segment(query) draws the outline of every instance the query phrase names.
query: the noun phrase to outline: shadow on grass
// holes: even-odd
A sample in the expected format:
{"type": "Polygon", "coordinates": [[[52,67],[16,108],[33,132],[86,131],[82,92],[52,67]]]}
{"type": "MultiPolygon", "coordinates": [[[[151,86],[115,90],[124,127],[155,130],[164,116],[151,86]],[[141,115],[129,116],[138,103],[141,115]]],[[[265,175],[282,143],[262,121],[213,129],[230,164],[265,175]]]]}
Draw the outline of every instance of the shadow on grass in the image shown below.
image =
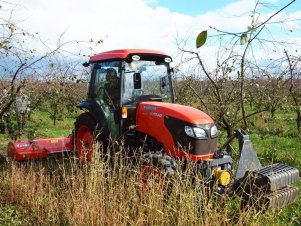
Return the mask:
{"type": "Polygon", "coordinates": [[[6,157],[4,157],[4,156],[0,154],[0,165],[2,165],[6,163],[7,161],[6,162],[6,157]]]}

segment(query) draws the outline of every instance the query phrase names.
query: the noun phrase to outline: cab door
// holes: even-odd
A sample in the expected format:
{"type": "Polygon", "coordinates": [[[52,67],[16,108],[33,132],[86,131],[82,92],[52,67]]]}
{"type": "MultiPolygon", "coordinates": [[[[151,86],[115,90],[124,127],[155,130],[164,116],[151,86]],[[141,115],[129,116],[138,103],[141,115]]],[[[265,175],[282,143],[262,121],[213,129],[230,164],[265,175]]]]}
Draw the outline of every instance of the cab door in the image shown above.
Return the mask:
{"type": "Polygon", "coordinates": [[[120,79],[121,65],[120,61],[112,61],[110,62],[101,62],[94,66],[95,83],[94,87],[94,91],[96,98],[97,103],[98,103],[105,115],[112,138],[116,138],[119,137],[119,124],[116,123],[114,119],[114,114],[120,107],[120,79]]]}

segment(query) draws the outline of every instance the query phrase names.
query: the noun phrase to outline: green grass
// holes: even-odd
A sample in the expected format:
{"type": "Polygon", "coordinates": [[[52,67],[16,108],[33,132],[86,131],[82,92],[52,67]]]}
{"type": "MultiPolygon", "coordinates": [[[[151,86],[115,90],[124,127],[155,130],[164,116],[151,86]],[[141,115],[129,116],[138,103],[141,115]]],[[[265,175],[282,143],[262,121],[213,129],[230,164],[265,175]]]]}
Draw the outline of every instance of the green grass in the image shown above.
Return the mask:
{"type": "Polygon", "coordinates": [[[18,205],[16,206],[14,206],[10,204],[11,205],[0,205],[0,225],[12,225],[16,226],[20,225],[34,225],[37,219],[34,219],[33,215],[32,217],[31,215],[31,211],[29,210],[27,210],[18,205]]]}
{"type": "MultiPolygon", "coordinates": [[[[162,192],[156,188],[149,191],[144,200],[138,199],[136,187],[139,183],[137,181],[137,169],[120,162],[117,168],[112,169],[103,162],[96,162],[88,166],[81,166],[74,161],[55,160],[20,163],[0,166],[0,225],[33,225],[37,224],[52,225],[87,225],[102,224],[135,225],[267,225],[301,225],[301,199],[300,194],[296,202],[280,210],[268,212],[264,214],[248,212],[246,213],[240,212],[237,200],[231,201],[221,199],[215,200],[206,200],[200,191],[181,178],[175,181],[173,193],[167,203],[163,203],[164,198],[162,192]],[[199,208],[203,208],[201,212],[199,208]]],[[[301,171],[301,137],[295,128],[293,112],[280,111],[273,120],[267,114],[259,116],[253,119],[254,124],[249,131],[251,140],[263,166],[275,162],[282,162],[297,168],[301,171]]],[[[74,117],[68,117],[54,125],[45,112],[35,112],[27,124],[25,134],[20,139],[25,139],[34,132],[36,137],[55,137],[66,136],[72,132],[74,117]]],[[[9,139],[7,135],[0,135],[0,152],[3,156],[9,139]]],[[[300,180],[295,186],[301,189],[300,180]]],[[[220,142],[223,142],[224,136],[222,132],[220,142]]],[[[232,147],[238,147],[236,142],[232,147]]],[[[233,156],[238,156],[237,150],[233,156]]]]}
{"type": "Polygon", "coordinates": [[[33,130],[33,128],[36,132],[36,137],[51,137],[66,136],[72,132],[73,126],[75,120],[75,116],[71,117],[66,117],[62,120],[56,122],[56,126],[54,126],[52,121],[49,118],[48,114],[44,112],[36,112],[36,113],[32,115],[31,120],[27,123],[28,130],[33,130]]]}
{"type": "MultiPolygon", "coordinates": [[[[73,127],[75,121],[76,115],[69,115],[69,117],[66,117],[62,120],[58,121],[54,127],[52,120],[49,119],[49,116],[46,112],[36,111],[32,113],[30,119],[26,123],[24,133],[21,137],[17,137],[17,139],[40,138],[50,137],[48,138],[67,136],[72,133],[73,127]]],[[[8,143],[12,138],[6,134],[0,134],[0,154],[5,155],[6,148],[8,143]]],[[[12,116],[12,123],[15,131],[17,131],[17,123],[15,117],[12,116]]]]}

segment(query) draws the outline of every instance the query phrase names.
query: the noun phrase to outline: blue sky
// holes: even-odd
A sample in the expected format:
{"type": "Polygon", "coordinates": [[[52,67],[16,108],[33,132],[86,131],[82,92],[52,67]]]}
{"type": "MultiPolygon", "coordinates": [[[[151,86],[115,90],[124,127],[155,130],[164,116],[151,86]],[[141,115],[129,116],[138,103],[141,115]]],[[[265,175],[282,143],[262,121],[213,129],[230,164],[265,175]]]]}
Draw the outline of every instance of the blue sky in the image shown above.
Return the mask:
{"type": "MultiPolygon", "coordinates": [[[[206,1],[198,0],[156,0],[158,1],[154,1],[151,5],[156,6],[160,6],[168,8],[172,11],[189,15],[194,16],[196,16],[209,11],[214,11],[222,8],[226,5],[235,2],[235,0],[210,0],[206,1]]],[[[279,0],[272,3],[269,1],[262,1],[263,3],[268,4],[273,8],[276,9],[276,6],[282,7],[292,1],[288,0],[279,0]]],[[[293,7],[292,7],[287,8],[288,13],[289,12],[295,11],[297,9],[301,9],[301,0],[297,0],[293,3],[293,7]]],[[[239,9],[234,13],[235,14],[240,14],[239,9]]]]}
{"type": "Polygon", "coordinates": [[[223,6],[235,1],[231,0],[210,0],[206,1],[198,0],[159,0],[151,4],[154,6],[160,6],[168,8],[172,11],[176,12],[193,16],[196,16],[209,11],[213,11],[222,8],[223,6]]]}

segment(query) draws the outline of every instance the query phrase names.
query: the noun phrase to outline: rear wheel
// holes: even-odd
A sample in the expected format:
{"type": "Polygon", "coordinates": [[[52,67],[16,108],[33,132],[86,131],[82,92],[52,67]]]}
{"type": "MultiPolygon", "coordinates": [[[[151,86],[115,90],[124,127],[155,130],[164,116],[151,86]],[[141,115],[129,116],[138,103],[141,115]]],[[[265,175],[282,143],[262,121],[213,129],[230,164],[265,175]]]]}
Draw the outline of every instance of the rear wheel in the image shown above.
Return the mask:
{"type": "Polygon", "coordinates": [[[85,113],[80,115],[77,119],[75,123],[75,144],[77,152],[77,156],[83,164],[91,161],[92,160],[95,148],[95,144],[97,140],[96,137],[97,139],[98,132],[95,120],[91,117],[89,113],[85,113]]]}

